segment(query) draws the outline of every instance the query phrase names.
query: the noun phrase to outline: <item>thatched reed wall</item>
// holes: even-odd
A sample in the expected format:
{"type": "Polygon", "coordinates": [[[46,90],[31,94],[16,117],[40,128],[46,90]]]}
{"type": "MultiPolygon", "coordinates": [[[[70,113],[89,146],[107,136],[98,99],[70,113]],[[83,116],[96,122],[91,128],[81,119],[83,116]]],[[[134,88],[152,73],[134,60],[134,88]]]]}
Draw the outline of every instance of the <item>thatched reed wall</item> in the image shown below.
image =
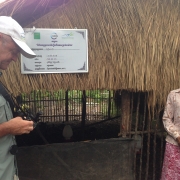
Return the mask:
{"type": "Polygon", "coordinates": [[[71,0],[69,3],[56,9],[29,25],[27,27],[46,28],[76,28],[88,29],[89,59],[89,73],[85,74],[55,74],[23,75],[20,74],[20,63],[13,64],[9,69],[1,78],[7,85],[11,91],[16,94],[22,92],[29,92],[34,89],[47,89],[51,90],[62,89],[126,89],[134,91],[154,91],[154,101],[161,102],[165,100],[168,92],[173,89],[179,88],[180,82],[180,59],[179,55],[180,43],[180,0],[101,0],[71,0]]]}

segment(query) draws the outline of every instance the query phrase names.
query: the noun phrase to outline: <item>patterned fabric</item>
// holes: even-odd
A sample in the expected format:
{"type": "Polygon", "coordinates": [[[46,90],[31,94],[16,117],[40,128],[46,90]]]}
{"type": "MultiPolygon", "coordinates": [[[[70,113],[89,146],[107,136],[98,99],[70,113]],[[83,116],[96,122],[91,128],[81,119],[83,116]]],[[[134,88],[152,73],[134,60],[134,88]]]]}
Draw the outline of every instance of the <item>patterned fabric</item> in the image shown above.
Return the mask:
{"type": "Polygon", "coordinates": [[[163,167],[162,169],[161,180],[180,180],[180,147],[169,143],[167,141],[166,146],[164,157],[163,167]]]}
{"type": "Polygon", "coordinates": [[[167,101],[163,116],[163,122],[165,129],[166,130],[168,134],[166,138],[166,141],[172,144],[177,145],[176,138],[180,136],[180,89],[178,89],[170,92],[167,98],[167,101]]]}

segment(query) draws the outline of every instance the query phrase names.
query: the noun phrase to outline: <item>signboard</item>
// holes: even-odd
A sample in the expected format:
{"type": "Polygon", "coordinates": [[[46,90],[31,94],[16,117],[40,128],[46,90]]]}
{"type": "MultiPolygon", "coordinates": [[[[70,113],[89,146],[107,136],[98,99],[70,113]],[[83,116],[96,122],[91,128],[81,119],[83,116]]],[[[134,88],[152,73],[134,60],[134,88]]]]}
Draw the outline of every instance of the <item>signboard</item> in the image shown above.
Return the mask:
{"type": "Polygon", "coordinates": [[[29,59],[21,55],[21,73],[24,74],[52,73],[88,73],[88,48],[87,33],[87,29],[34,29],[25,28],[25,37],[26,41],[30,48],[34,51],[37,56],[35,58],[29,59]]]}

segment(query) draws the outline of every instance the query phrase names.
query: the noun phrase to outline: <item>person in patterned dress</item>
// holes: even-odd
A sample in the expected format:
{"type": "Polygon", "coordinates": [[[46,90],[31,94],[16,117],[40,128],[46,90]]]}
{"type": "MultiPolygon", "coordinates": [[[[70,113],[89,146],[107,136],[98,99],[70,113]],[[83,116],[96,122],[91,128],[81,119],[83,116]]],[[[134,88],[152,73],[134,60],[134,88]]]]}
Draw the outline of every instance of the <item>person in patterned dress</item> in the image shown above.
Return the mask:
{"type": "Polygon", "coordinates": [[[166,140],[166,144],[164,156],[162,171],[161,176],[161,180],[180,180],[180,89],[176,89],[176,90],[171,91],[168,95],[166,104],[163,116],[163,121],[164,127],[167,133],[166,140]]]}

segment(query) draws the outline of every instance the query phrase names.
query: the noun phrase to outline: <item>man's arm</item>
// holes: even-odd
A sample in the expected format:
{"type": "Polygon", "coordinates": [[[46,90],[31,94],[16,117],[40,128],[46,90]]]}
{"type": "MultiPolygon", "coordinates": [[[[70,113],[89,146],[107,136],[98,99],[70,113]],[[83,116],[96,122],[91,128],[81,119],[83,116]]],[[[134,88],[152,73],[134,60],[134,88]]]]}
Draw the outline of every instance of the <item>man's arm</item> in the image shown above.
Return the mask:
{"type": "Polygon", "coordinates": [[[24,120],[20,117],[15,117],[17,118],[14,118],[8,121],[1,124],[0,125],[0,138],[4,136],[9,134],[14,135],[28,134],[29,133],[33,130],[33,121],[30,121],[24,120]]]}

